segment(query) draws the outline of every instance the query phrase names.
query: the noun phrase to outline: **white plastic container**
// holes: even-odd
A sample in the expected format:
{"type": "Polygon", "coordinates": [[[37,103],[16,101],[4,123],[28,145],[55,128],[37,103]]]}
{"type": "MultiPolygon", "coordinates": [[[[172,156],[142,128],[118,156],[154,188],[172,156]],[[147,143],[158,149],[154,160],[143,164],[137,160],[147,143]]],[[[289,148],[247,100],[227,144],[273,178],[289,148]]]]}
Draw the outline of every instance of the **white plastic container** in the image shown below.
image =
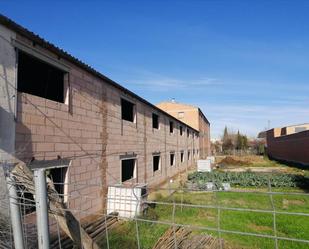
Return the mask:
{"type": "Polygon", "coordinates": [[[205,159],[207,160],[198,160],[197,163],[197,171],[200,172],[211,172],[211,160],[209,159],[205,159]]]}
{"type": "Polygon", "coordinates": [[[118,185],[108,186],[107,212],[108,214],[114,212],[118,213],[119,217],[132,218],[136,216],[141,214],[146,206],[143,202],[147,200],[147,184],[132,186],[134,187],[123,186],[125,185],[118,185]]]}

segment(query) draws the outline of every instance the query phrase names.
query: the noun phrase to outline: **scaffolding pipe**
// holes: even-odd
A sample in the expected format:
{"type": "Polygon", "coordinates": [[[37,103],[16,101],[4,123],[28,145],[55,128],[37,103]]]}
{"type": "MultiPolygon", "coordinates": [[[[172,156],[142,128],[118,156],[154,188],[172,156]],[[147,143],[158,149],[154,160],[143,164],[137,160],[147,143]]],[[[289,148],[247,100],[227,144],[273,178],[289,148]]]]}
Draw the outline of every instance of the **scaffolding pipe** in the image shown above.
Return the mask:
{"type": "Polygon", "coordinates": [[[48,212],[47,197],[46,180],[45,169],[39,169],[39,168],[34,170],[35,195],[36,210],[37,216],[38,243],[39,249],[49,249],[50,240],[49,235],[49,229],[48,212]]]}
{"type": "Polygon", "coordinates": [[[22,224],[21,219],[20,208],[19,206],[17,192],[14,180],[11,173],[7,171],[6,174],[6,180],[9,197],[9,201],[10,215],[13,233],[14,241],[14,245],[16,249],[24,249],[24,240],[22,224]]]}

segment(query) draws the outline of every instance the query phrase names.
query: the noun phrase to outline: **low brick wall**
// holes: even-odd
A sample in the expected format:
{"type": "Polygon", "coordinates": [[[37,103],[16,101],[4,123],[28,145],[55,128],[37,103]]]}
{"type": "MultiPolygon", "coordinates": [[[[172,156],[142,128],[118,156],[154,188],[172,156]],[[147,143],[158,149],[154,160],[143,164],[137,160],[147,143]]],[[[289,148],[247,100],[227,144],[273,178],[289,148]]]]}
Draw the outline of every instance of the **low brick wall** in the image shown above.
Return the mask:
{"type": "Polygon", "coordinates": [[[277,137],[274,137],[274,129],[267,131],[267,150],[268,156],[275,159],[309,166],[309,131],[305,131],[288,135],[281,136],[277,137]]]}

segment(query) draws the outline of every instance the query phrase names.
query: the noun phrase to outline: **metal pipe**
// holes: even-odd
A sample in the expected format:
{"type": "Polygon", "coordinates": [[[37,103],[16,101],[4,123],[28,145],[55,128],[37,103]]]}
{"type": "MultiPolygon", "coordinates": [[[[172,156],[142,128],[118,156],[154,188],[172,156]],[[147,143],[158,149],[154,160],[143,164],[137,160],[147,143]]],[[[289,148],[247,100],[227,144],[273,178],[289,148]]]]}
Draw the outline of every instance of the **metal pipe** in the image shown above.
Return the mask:
{"type": "Polygon", "coordinates": [[[12,173],[7,172],[6,175],[6,179],[7,187],[9,195],[9,199],[10,215],[12,226],[14,240],[14,244],[16,249],[24,249],[24,240],[22,224],[21,219],[20,208],[19,208],[17,192],[14,180],[11,174],[12,173]]]}
{"type": "Polygon", "coordinates": [[[36,211],[37,215],[38,242],[39,248],[40,249],[48,249],[50,244],[49,231],[48,211],[47,200],[46,178],[46,177],[44,169],[35,169],[34,172],[35,194],[36,211]]]}

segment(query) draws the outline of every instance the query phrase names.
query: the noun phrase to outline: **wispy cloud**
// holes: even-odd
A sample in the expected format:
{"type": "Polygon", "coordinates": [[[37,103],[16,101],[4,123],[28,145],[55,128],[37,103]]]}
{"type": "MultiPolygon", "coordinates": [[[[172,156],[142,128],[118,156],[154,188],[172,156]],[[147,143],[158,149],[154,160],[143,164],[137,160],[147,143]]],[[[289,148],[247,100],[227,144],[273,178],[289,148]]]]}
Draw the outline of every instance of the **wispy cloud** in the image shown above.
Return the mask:
{"type": "Polygon", "coordinates": [[[252,137],[256,137],[259,132],[267,127],[270,121],[270,127],[284,126],[295,123],[309,122],[309,110],[308,106],[309,100],[307,93],[309,90],[309,84],[302,82],[276,82],[272,80],[267,81],[248,79],[228,79],[224,78],[207,76],[197,77],[175,77],[163,75],[147,71],[140,71],[131,75],[131,79],[126,81],[128,87],[146,97],[155,103],[166,99],[170,99],[171,95],[176,98],[189,104],[193,104],[201,108],[211,123],[211,137],[220,137],[225,126],[235,131],[239,130],[244,133],[252,137]]]}
{"type": "Polygon", "coordinates": [[[139,77],[127,80],[126,79],[126,83],[131,86],[136,88],[136,87],[148,90],[159,92],[167,92],[173,90],[171,89],[181,91],[189,89],[196,90],[207,87],[214,86],[218,86],[222,84],[219,79],[208,77],[202,77],[186,79],[182,79],[178,78],[170,77],[153,73],[142,74],[139,77]]]}

